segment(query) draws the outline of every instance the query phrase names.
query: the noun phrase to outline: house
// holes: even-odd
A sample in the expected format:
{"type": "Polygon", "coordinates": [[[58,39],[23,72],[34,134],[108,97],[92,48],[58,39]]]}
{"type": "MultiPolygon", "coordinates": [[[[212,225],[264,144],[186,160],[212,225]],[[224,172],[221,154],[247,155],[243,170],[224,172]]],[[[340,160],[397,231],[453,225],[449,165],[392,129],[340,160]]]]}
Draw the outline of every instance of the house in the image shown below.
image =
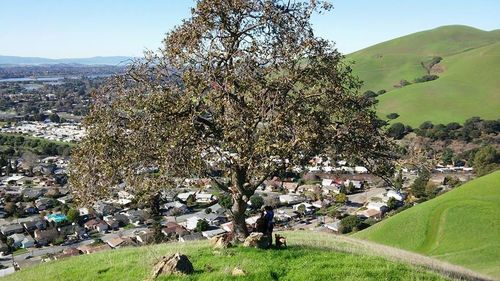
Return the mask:
{"type": "Polygon", "coordinates": [[[8,237],[8,238],[13,240],[13,246],[16,248],[20,248],[22,245],[22,241],[27,237],[23,234],[16,233],[9,236],[8,237]]]}
{"type": "Polygon", "coordinates": [[[68,195],[61,197],[56,200],[60,202],[63,204],[67,204],[72,202],[73,200],[73,196],[71,195],[68,195]]]}
{"type": "Polygon", "coordinates": [[[354,169],[355,172],[358,173],[363,174],[368,173],[368,169],[366,167],[360,166],[355,166],[354,169]]]}
{"type": "Polygon", "coordinates": [[[137,226],[143,224],[148,218],[149,220],[149,214],[143,210],[130,210],[125,213],[125,214],[128,218],[130,222],[131,223],[137,226]]]}
{"type": "Polygon", "coordinates": [[[189,212],[189,209],[187,205],[177,201],[173,201],[175,202],[170,202],[163,205],[163,215],[180,215],[185,214],[189,212]]]}
{"type": "Polygon", "coordinates": [[[386,203],[380,202],[369,202],[366,207],[368,209],[372,209],[377,210],[383,213],[384,212],[388,210],[388,207],[386,203]]]}
{"type": "Polygon", "coordinates": [[[37,188],[28,188],[24,190],[23,191],[23,197],[27,200],[32,201],[37,199],[44,195],[45,191],[45,189],[37,188]]]}
{"type": "Polygon", "coordinates": [[[38,209],[36,207],[33,203],[29,202],[29,203],[22,204],[23,212],[26,214],[33,215],[31,214],[36,214],[38,213],[38,209]]]}
{"type": "Polygon", "coordinates": [[[322,188],[322,194],[325,195],[332,195],[339,194],[341,190],[341,186],[336,184],[332,184],[334,185],[323,185],[322,188]]]}
{"type": "Polygon", "coordinates": [[[355,189],[361,189],[365,186],[364,185],[362,181],[355,180],[351,180],[349,179],[344,182],[345,187],[346,186],[349,186],[351,183],[355,189]]]}
{"type": "Polygon", "coordinates": [[[95,230],[102,233],[107,231],[109,227],[104,221],[98,218],[87,221],[84,225],[84,227],[89,230],[95,230]]]}
{"type": "Polygon", "coordinates": [[[209,239],[216,236],[226,233],[226,230],[219,228],[211,230],[203,231],[202,234],[205,238],[209,239]]]}
{"type": "Polygon", "coordinates": [[[115,220],[112,216],[106,216],[104,219],[105,223],[109,226],[109,229],[113,230],[117,230],[119,227],[119,222],[115,220]]]}
{"type": "Polygon", "coordinates": [[[162,230],[162,233],[167,237],[175,237],[187,234],[188,233],[190,233],[188,231],[178,224],[174,222],[167,222],[162,230]]]}
{"type": "Polygon", "coordinates": [[[125,215],[120,213],[113,215],[113,220],[117,221],[119,224],[119,226],[124,226],[130,223],[130,222],[129,218],[125,215]]]}
{"type": "Polygon", "coordinates": [[[321,189],[320,189],[319,185],[314,184],[312,185],[302,185],[297,187],[297,193],[302,194],[306,192],[313,192],[315,193],[320,192],[321,189]]]}
{"type": "Polygon", "coordinates": [[[279,200],[281,204],[296,204],[302,202],[306,201],[305,200],[304,198],[296,195],[284,194],[286,195],[281,195],[279,196],[279,200]]]}
{"type": "Polygon", "coordinates": [[[154,239],[154,231],[150,229],[149,229],[139,232],[136,236],[136,240],[141,243],[144,244],[146,244],[152,242],[154,239]]]}
{"type": "Polygon", "coordinates": [[[111,239],[110,239],[105,242],[112,248],[116,248],[118,247],[126,241],[122,238],[120,237],[116,237],[111,239]]]}
{"type": "Polygon", "coordinates": [[[34,218],[34,219],[27,221],[23,222],[22,224],[26,230],[26,231],[30,232],[38,229],[41,230],[46,229],[47,225],[46,221],[39,218],[34,218]]]}
{"type": "Polygon", "coordinates": [[[54,205],[53,199],[49,198],[47,198],[43,197],[36,200],[35,203],[36,206],[39,211],[43,211],[52,208],[54,205]]]}
{"type": "Polygon", "coordinates": [[[196,202],[200,203],[207,204],[211,203],[217,200],[217,198],[215,195],[208,193],[199,192],[195,194],[195,198],[196,202]]]}
{"type": "Polygon", "coordinates": [[[42,246],[47,245],[55,241],[59,235],[57,229],[53,228],[45,230],[38,230],[38,229],[34,231],[34,237],[37,243],[42,246]]]}
{"type": "Polygon", "coordinates": [[[191,197],[194,202],[195,200],[195,193],[197,192],[183,192],[185,193],[180,193],[176,196],[179,201],[186,203],[190,197],[191,197]]]}
{"type": "Polygon", "coordinates": [[[24,232],[24,229],[22,225],[20,224],[11,224],[9,225],[4,225],[0,227],[0,233],[1,231],[3,235],[8,236],[16,233],[20,233],[24,232]]]}
{"type": "Polygon", "coordinates": [[[386,196],[389,198],[393,198],[397,200],[398,201],[403,201],[404,199],[403,195],[398,192],[394,190],[390,190],[388,191],[386,196]]]}
{"type": "Polygon", "coordinates": [[[71,224],[73,225],[61,226],[57,228],[61,236],[72,236],[76,238],[81,238],[86,234],[85,229],[76,224],[71,224]]]}
{"type": "Polygon", "coordinates": [[[197,232],[198,233],[192,233],[184,235],[179,237],[179,242],[183,242],[192,241],[201,240],[205,239],[201,233],[197,232]]]}
{"type": "Polygon", "coordinates": [[[291,193],[296,193],[298,185],[298,183],[296,182],[283,182],[283,187],[286,192],[290,194],[291,193]]]}
{"type": "Polygon", "coordinates": [[[21,248],[30,248],[35,246],[35,241],[31,236],[27,235],[21,242],[21,248]]]}
{"type": "Polygon", "coordinates": [[[103,216],[111,215],[115,213],[118,210],[112,205],[101,201],[94,204],[94,210],[99,214],[103,216]]]}
{"type": "Polygon", "coordinates": [[[337,220],[331,223],[325,224],[325,227],[330,230],[337,232],[339,232],[341,224],[340,225],[340,220],[337,220]]]}
{"type": "Polygon", "coordinates": [[[320,209],[321,208],[329,207],[331,205],[331,201],[326,199],[322,200],[318,200],[311,203],[313,207],[320,209]]]}
{"type": "Polygon", "coordinates": [[[360,211],[359,211],[355,214],[360,217],[368,218],[381,219],[382,217],[382,211],[378,209],[373,209],[367,209],[360,211]]]}
{"type": "Polygon", "coordinates": [[[2,183],[3,185],[16,186],[22,186],[24,183],[25,176],[21,175],[13,175],[3,179],[2,183]]]}
{"type": "Polygon", "coordinates": [[[218,226],[225,222],[227,220],[225,216],[220,215],[212,213],[208,214],[203,213],[199,213],[189,218],[188,218],[186,222],[186,228],[189,230],[194,230],[196,227],[199,220],[203,220],[203,219],[207,221],[209,225],[214,226],[218,226]]]}
{"type": "Polygon", "coordinates": [[[293,205],[292,207],[295,212],[302,212],[299,210],[303,207],[300,206],[304,206],[304,214],[310,214],[314,213],[315,207],[311,204],[304,202],[305,203],[301,203],[293,205]]]}

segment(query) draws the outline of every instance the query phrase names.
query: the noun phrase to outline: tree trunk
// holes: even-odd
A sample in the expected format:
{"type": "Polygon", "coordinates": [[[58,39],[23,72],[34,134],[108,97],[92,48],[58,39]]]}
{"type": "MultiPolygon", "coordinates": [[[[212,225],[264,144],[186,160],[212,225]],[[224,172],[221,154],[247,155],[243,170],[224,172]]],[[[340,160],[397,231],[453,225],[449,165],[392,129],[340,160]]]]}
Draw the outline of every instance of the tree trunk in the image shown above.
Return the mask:
{"type": "Polygon", "coordinates": [[[249,234],[246,224],[245,219],[245,211],[247,207],[247,202],[243,199],[243,195],[238,193],[233,193],[232,197],[233,199],[233,204],[231,208],[232,216],[233,230],[237,238],[241,239],[245,239],[249,234]]]}

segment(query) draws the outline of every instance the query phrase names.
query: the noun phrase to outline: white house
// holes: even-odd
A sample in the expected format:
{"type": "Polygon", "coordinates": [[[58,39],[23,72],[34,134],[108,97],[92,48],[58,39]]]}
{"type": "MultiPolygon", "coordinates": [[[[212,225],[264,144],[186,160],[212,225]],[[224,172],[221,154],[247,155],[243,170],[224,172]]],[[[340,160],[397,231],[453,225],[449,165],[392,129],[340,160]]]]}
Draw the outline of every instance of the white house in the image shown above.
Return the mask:
{"type": "Polygon", "coordinates": [[[389,190],[386,195],[387,197],[396,199],[398,201],[402,201],[404,199],[402,195],[396,191],[394,190],[389,190]]]}
{"type": "Polygon", "coordinates": [[[296,204],[305,201],[305,199],[299,196],[295,195],[285,194],[287,195],[280,195],[279,198],[280,203],[285,204],[296,204]]]}
{"type": "Polygon", "coordinates": [[[368,209],[372,209],[377,210],[383,212],[385,212],[388,208],[387,204],[386,203],[378,202],[369,202],[366,207],[368,209]]]}

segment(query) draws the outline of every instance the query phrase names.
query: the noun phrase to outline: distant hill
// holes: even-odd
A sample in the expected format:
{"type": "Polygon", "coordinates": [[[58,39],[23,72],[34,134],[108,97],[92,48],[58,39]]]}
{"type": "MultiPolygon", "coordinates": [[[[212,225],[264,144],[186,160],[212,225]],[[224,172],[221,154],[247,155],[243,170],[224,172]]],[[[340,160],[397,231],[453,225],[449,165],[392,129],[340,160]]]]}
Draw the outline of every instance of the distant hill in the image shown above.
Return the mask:
{"type": "Polygon", "coordinates": [[[95,65],[121,65],[130,63],[133,57],[119,56],[100,56],[88,58],[77,58],[57,59],[53,59],[37,57],[30,57],[8,56],[0,56],[0,64],[27,65],[54,64],[72,64],[95,65]]]}
{"type": "Polygon", "coordinates": [[[363,91],[371,90],[376,92],[383,89],[388,92],[379,97],[378,111],[380,116],[384,118],[387,114],[395,112],[401,115],[394,121],[417,126],[426,121],[437,123],[462,122],[473,116],[479,116],[488,119],[500,119],[500,80],[497,76],[500,72],[500,30],[485,31],[466,26],[444,26],[435,29],[419,32],[378,44],[351,54],[347,56],[347,60],[354,61],[353,70],[364,82],[363,91]],[[438,75],[439,79],[423,83],[416,83],[400,88],[393,87],[403,79],[410,82],[427,74],[427,68],[434,57],[441,57],[442,61],[430,69],[430,74],[438,75]]]}
{"type": "Polygon", "coordinates": [[[436,198],[413,207],[355,234],[354,237],[368,240],[420,253],[474,270],[500,279],[500,170],[491,174],[478,178],[436,198]]]}
{"type": "Polygon", "coordinates": [[[148,246],[123,248],[63,259],[23,269],[2,279],[6,281],[22,280],[26,281],[63,280],[123,280],[149,280],[154,263],[162,257],[178,252],[186,254],[193,264],[195,272],[188,276],[161,276],[157,280],[273,280],[308,280],[312,281],[333,280],[451,280],[490,280],[474,272],[426,257],[393,248],[343,236],[311,231],[293,231],[281,233],[287,236],[288,248],[279,250],[273,249],[264,250],[251,248],[235,247],[215,251],[207,240],[182,243],[177,242],[148,246]],[[235,277],[230,274],[237,266],[245,272],[244,276],[235,277]]]}

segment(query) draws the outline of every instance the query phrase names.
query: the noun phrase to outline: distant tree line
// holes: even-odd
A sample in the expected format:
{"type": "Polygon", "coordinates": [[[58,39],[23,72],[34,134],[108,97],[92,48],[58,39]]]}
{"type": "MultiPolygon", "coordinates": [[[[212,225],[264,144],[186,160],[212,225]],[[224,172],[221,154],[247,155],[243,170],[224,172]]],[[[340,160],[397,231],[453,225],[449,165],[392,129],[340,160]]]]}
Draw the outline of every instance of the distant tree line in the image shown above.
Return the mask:
{"type": "Polygon", "coordinates": [[[36,138],[27,137],[20,135],[0,134],[0,144],[3,148],[2,154],[10,156],[20,156],[25,150],[31,151],[39,155],[47,155],[52,156],[59,155],[66,156],[70,154],[71,150],[71,145],[67,144],[59,143],[42,139],[36,138]]]}
{"type": "Polygon", "coordinates": [[[410,126],[399,122],[393,124],[388,128],[387,133],[395,139],[402,139],[407,133],[414,132],[419,136],[426,137],[435,140],[459,140],[469,142],[480,137],[484,134],[496,134],[500,133],[500,120],[483,120],[479,117],[473,117],[465,121],[463,126],[456,122],[451,122],[446,125],[442,124],[438,124],[434,125],[431,121],[424,121],[419,127],[414,129],[410,126]]]}

